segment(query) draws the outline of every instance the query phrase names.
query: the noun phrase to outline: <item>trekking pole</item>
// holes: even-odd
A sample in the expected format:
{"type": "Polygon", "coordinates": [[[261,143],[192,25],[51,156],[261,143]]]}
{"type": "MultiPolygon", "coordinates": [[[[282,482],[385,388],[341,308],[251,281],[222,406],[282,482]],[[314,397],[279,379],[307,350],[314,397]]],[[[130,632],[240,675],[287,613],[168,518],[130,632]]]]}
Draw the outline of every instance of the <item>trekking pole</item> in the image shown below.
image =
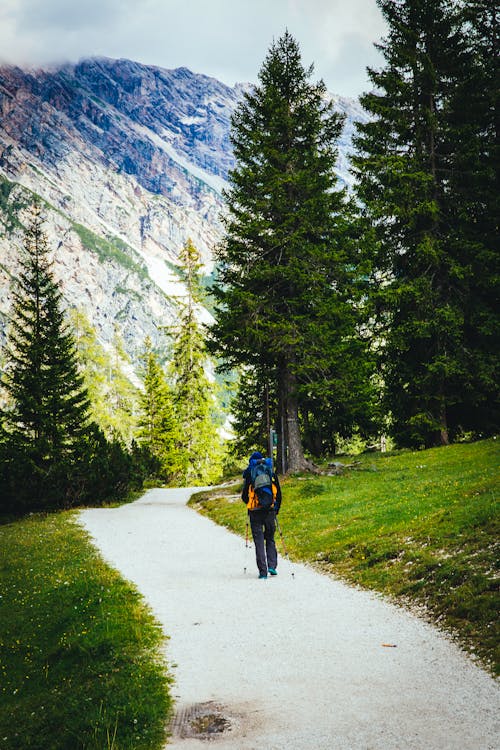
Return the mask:
{"type": "MultiPolygon", "coordinates": [[[[283,548],[287,560],[290,564],[290,561],[288,553],[285,542],[277,516],[276,517],[276,524],[281,540],[283,548]]],[[[291,573],[293,579],[294,578],[294,574],[293,569],[291,573]]]]}
{"type": "MultiPolygon", "coordinates": [[[[246,525],[245,544],[245,548],[248,549],[248,544],[249,536],[248,531],[249,533],[249,523],[247,519],[246,525]]],[[[244,569],[244,574],[246,574],[247,569],[245,564],[244,569]]]]}

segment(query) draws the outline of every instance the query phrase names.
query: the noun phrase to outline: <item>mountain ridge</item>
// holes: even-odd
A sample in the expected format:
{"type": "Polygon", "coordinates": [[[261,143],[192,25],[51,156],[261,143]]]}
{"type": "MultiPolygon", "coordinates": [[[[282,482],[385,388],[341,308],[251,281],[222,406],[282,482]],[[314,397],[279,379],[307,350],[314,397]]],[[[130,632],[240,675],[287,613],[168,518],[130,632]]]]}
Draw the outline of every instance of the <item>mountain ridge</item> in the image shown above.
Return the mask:
{"type": "MultiPolygon", "coordinates": [[[[222,236],[223,190],[234,162],[230,141],[230,116],[250,84],[237,84],[233,87],[184,67],[171,70],[127,60],[98,57],[42,68],[0,67],[0,335],[4,335],[9,299],[9,284],[16,271],[27,207],[35,193],[44,201],[48,239],[54,255],[54,270],[68,306],[83,310],[95,328],[101,342],[109,347],[118,328],[131,359],[137,363],[146,335],[160,348],[165,346],[161,329],[174,321],[177,314],[176,296],[183,295],[175,271],[180,249],[189,236],[199,249],[208,272],[212,266],[213,249],[222,236]]],[[[339,144],[339,178],[343,184],[349,181],[347,160],[355,117],[364,118],[358,103],[338,96],[336,107],[347,115],[346,126],[339,144]]]]}

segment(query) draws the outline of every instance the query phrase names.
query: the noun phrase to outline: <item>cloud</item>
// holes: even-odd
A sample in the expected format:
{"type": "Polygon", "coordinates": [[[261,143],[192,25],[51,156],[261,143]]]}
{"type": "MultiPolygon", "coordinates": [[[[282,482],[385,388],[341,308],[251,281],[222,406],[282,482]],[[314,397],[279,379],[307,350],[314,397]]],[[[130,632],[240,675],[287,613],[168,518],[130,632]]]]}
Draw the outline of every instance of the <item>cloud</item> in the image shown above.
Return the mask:
{"type": "Polygon", "coordinates": [[[17,22],[19,29],[28,32],[33,32],[43,35],[48,32],[50,36],[60,32],[85,31],[96,27],[107,28],[120,12],[120,0],[86,0],[82,2],[72,3],[65,0],[47,0],[43,2],[39,0],[18,0],[17,22]]]}
{"type": "Polygon", "coordinates": [[[353,95],[366,88],[365,66],[373,63],[373,42],[378,40],[383,30],[383,22],[375,0],[283,0],[136,0],[90,0],[74,3],[63,0],[3,0],[0,4],[0,54],[5,62],[38,65],[91,56],[124,57],[166,68],[184,66],[232,84],[238,81],[254,81],[272,41],[282,35],[287,27],[299,42],[305,66],[314,61],[316,77],[322,77],[330,90],[353,95]]]}

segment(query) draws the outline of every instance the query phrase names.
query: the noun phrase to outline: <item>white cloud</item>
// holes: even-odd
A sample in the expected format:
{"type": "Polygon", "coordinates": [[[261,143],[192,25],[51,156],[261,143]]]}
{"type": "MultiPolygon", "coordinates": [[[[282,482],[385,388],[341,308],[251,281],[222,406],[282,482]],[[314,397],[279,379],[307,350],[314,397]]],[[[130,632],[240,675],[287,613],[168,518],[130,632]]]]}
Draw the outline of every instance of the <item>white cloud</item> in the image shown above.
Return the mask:
{"type": "Polygon", "coordinates": [[[85,2],[72,3],[65,0],[51,0],[43,2],[39,0],[19,0],[17,19],[20,28],[37,33],[69,32],[92,29],[98,24],[102,27],[106,27],[110,24],[120,11],[120,5],[119,0],[85,0],[85,2]]]}
{"type": "Polygon", "coordinates": [[[128,58],[169,68],[184,66],[232,84],[238,81],[255,80],[270,44],[288,28],[299,42],[305,65],[314,62],[316,77],[322,77],[330,90],[353,96],[366,88],[365,68],[379,59],[372,45],[383,34],[383,22],[375,0],[226,0],[90,0],[74,3],[63,0],[2,0],[0,7],[0,55],[4,62],[36,65],[97,55],[128,58]]]}

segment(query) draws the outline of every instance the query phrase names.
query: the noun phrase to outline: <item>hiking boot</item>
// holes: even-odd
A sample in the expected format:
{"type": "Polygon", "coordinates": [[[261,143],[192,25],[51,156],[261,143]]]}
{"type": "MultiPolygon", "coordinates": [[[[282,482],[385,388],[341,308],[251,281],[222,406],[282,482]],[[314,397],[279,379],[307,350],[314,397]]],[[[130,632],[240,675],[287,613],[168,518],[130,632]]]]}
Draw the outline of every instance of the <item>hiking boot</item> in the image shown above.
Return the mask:
{"type": "Polygon", "coordinates": [[[267,574],[259,574],[259,579],[267,579],[267,574]]]}
{"type": "Polygon", "coordinates": [[[269,568],[268,570],[272,577],[277,575],[277,570],[273,568],[269,568]]]}

